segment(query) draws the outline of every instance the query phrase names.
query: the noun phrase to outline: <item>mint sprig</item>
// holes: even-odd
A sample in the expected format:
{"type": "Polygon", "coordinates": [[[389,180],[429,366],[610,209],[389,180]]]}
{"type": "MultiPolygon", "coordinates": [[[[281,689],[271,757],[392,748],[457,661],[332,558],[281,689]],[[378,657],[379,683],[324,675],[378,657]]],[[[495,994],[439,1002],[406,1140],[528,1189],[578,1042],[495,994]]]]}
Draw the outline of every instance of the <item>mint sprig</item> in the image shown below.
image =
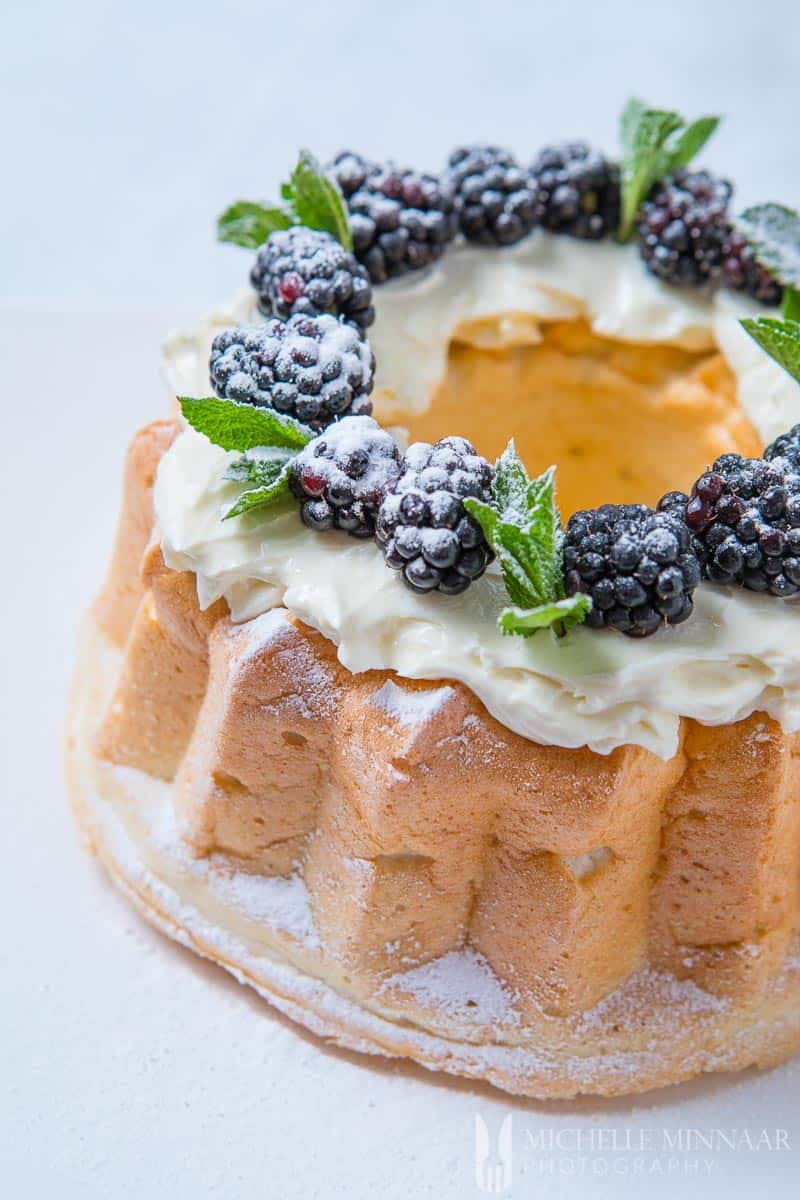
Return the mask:
{"type": "Polygon", "coordinates": [[[529,479],[512,440],[496,464],[492,504],[471,497],[464,500],[464,507],[479,523],[501,566],[506,589],[513,606],[503,610],[497,623],[504,633],[531,636],[542,628],[552,628],[560,637],[572,626],[583,621],[591,608],[591,598],[582,594],[566,597],[563,568],[563,535],[560,515],[555,502],[555,467],[535,479],[529,479]]]}
{"type": "Polygon", "coordinates": [[[293,223],[293,218],[289,213],[278,207],[266,207],[258,203],[246,201],[237,201],[221,214],[217,222],[217,239],[247,248],[256,248],[262,245],[274,231],[289,228],[293,223]]]}
{"type": "Polygon", "coordinates": [[[788,207],[773,203],[767,203],[747,208],[736,220],[736,225],[751,246],[758,261],[774,279],[786,288],[795,290],[800,289],[800,213],[788,207]]]}
{"type": "Polygon", "coordinates": [[[282,191],[283,196],[296,218],[296,223],[333,234],[347,250],[352,252],[353,246],[347,207],[337,182],[330,176],[326,175],[314,157],[307,150],[303,150],[287,184],[282,191]]]}
{"type": "Polygon", "coordinates": [[[621,218],[618,236],[620,241],[625,241],[631,236],[640,207],[654,183],[677,169],[687,166],[716,130],[720,120],[719,116],[705,116],[689,123],[676,111],[649,108],[640,99],[631,99],[624,110],[620,121],[621,159],[621,218]]]}
{"type": "Polygon", "coordinates": [[[281,447],[297,452],[316,436],[311,429],[292,418],[268,409],[217,397],[196,398],[178,397],[184,418],[190,426],[207,437],[212,443],[226,450],[244,453],[259,447],[281,447]]]}
{"type": "Polygon", "coordinates": [[[784,292],[782,304],[782,315],[785,321],[800,322],[800,290],[792,288],[784,288],[784,292]]]}
{"type": "Polygon", "coordinates": [[[272,507],[289,494],[289,465],[295,456],[295,451],[282,447],[270,446],[254,448],[230,465],[225,475],[226,479],[253,485],[243,492],[235,504],[224,516],[224,521],[239,516],[256,508],[263,510],[267,507],[272,507]]]}
{"type": "Polygon", "coordinates": [[[580,593],[570,597],[544,604],[528,609],[522,609],[515,606],[504,609],[497,622],[503,633],[531,636],[543,628],[552,628],[556,631],[566,632],[571,626],[583,622],[592,606],[591,597],[580,593]]]}
{"type": "Polygon", "coordinates": [[[761,347],[774,360],[796,380],[800,383],[800,320],[782,320],[760,317],[744,319],[740,322],[743,328],[761,347]]]}
{"type": "Polygon", "coordinates": [[[275,507],[289,492],[289,466],[294,457],[316,436],[312,430],[291,418],[270,410],[215,397],[200,398],[178,397],[184,418],[190,426],[226,451],[238,451],[243,456],[228,466],[225,479],[250,485],[223,518],[227,520],[258,508],[275,507]]]}
{"type": "Polygon", "coordinates": [[[249,201],[237,201],[220,216],[217,223],[218,240],[254,249],[262,245],[274,231],[299,225],[333,234],[349,252],[353,247],[347,208],[336,179],[326,174],[318,162],[308,150],[301,150],[297,162],[288,180],[281,185],[280,193],[283,204],[271,206],[249,201]]]}

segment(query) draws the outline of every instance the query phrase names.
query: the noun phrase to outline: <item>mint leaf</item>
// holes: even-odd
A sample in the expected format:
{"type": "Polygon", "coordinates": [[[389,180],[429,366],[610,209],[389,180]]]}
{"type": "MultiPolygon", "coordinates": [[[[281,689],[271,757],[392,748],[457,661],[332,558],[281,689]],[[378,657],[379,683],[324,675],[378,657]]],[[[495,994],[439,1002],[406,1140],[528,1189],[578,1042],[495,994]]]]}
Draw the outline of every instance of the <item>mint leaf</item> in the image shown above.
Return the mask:
{"type": "Polygon", "coordinates": [[[715,132],[721,120],[720,116],[705,116],[697,119],[671,138],[668,150],[670,161],[668,170],[673,171],[687,166],[715,132]]]}
{"type": "Polygon", "coordinates": [[[527,637],[532,635],[542,628],[551,627],[561,636],[570,628],[584,621],[592,606],[591,598],[579,592],[574,596],[547,603],[528,609],[513,607],[504,609],[497,623],[504,634],[516,634],[527,637]]]}
{"type": "Polygon", "coordinates": [[[226,450],[245,452],[256,447],[284,447],[298,452],[314,438],[314,432],[293,419],[271,410],[216,397],[198,398],[178,397],[183,415],[190,426],[207,437],[212,443],[226,450]]]}
{"type": "Polygon", "coordinates": [[[772,203],[768,203],[748,208],[737,219],[736,224],[753,249],[757,259],[779,283],[788,288],[800,289],[800,214],[788,207],[772,203]]]}
{"type": "Polygon", "coordinates": [[[783,321],[771,318],[741,319],[741,325],[768,354],[796,380],[800,383],[800,321],[791,320],[783,321]]]}
{"type": "Polygon", "coordinates": [[[217,239],[252,249],[260,247],[273,232],[299,225],[333,234],[347,250],[352,252],[353,246],[348,212],[343,196],[335,179],[325,173],[309,150],[302,150],[289,180],[282,184],[280,190],[282,205],[272,206],[241,200],[233,204],[217,219],[217,239]]]}
{"type": "Polygon", "coordinates": [[[472,498],[465,498],[463,505],[479,524],[497,556],[507,592],[515,608],[505,610],[498,621],[502,631],[530,636],[539,628],[552,627],[560,634],[583,619],[591,607],[591,599],[582,596],[566,598],[564,585],[561,519],[555,501],[555,468],[551,468],[536,479],[529,479],[512,441],[496,463],[492,504],[472,498]]]}
{"type": "Polygon", "coordinates": [[[248,455],[232,464],[225,475],[225,479],[241,479],[243,474],[249,473],[249,481],[259,485],[243,492],[232,508],[226,511],[222,521],[229,521],[231,517],[240,517],[245,512],[250,512],[254,509],[271,508],[289,494],[289,464],[294,456],[290,451],[283,451],[283,460],[278,457],[249,457],[249,455],[258,455],[258,451],[248,451],[248,455]]]}
{"type": "Polygon", "coordinates": [[[278,207],[266,207],[254,202],[238,201],[232,205],[217,219],[217,240],[253,249],[260,247],[274,231],[288,228],[294,223],[292,214],[278,207]]]}
{"type": "Polygon", "coordinates": [[[641,202],[658,177],[663,155],[663,147],[669,135],[682,125],[681,117],[676,112],[648,109],[640,100],[631,100],[623,112],[620,128],[622,146],[621,171],[621,192],[622,206],[619,239],[624,240],[630,236],[641,202]]]}
{"type": "Polygon", "coordinates": [[[781,310],[784,321],[791,321],[800,322],[800,291],[793,288],[785,288],[781,310]]]}
{"type": "Polygon", "coordinates": [[[688,124],[680,114],[673,111],[648,108],[641,100],[631,99],[623,112],[620,123],[621,157],[621,219],[618,234],[619,241],[625,241],[631,236],[641,204],[656,181],[680,167],[685,167],[708,140],[719,124],[719,117],[713,116],[702,117],[688,124]]]}
{"type": "Polygon", "coordinates": [[[352,251],[353,246],[348,213],[342,194],[335,180],[325,174],[317,161],[307,149],[302,151],[288,183],[282,188],[283,199],[288,199],[299,223],[310,228],[327,231],[334,235],[348,251],[352,251]]]}
{"type": "Polygon", "coordinates": [[[529,511],[529,491],[530,483],[525,468],[516,451],[513,438],[495,465],[493,492],[498,510],[505,512],[518,512],[521,516],[529,511]]]}
{"type": "Polygon", "coordinates": [[[295,455],[295,451],[284,447],[260,446],[247,451],[242,457],[229,466],[225,474],[226,479],[237,482],[251,483],[260,487],[272,485],[295,455]]]}

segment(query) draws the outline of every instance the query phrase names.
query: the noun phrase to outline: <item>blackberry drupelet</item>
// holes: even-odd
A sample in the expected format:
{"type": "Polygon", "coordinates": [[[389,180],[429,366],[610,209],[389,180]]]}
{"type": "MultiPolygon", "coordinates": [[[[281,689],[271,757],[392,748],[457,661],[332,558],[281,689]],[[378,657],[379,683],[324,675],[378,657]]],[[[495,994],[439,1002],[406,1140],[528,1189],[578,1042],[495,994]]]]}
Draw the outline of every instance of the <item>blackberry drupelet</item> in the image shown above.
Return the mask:
{"type": "Polygon", "coordinates": [[[638,220],[638,232],[640,253],[649,271],[665,282],[680,285],[702,285],[716,282],[721,275],[730,237],[728,206],[732,191],[730,183],[705,171],[693,172],[679,170],[656,184],[641,209],[638,220]]]}
{"type": "Polygon", "coordinates": [[[778,457],[770,461],[743,458],[735,454],[726,454],[717,459],[712,468],[696,481],[685,507],[685,521],[694,538],[705,576],[715,583],[734,585],[784,598],[800,593],[800,472],[787,458],[778,457]]]}
{"type": "Polygon", "coordinates": [[[564,563],[566,588],[569,595],[583,592],[592,598],[593,606],[586,619],[588,625],[596,628],[607,627],[632,637],[646,637],[656,632],[663,623],[674,625],[685,621],[691,614],[693,607],[692,595],[701,578],[701,568],[691,545],[689,533],[683,523],[668,512],[657,512],[641,504],[607,505],[595,509],[577,512],[568,520],[564,542],[564,563]]]}
{"type": "Polygon", "coordinates": [[[356,258],[366,268],[373,283],[380,284],[392,277],[425,267],[437,260],[458,230],[458,215],[451,184],[447,180],[390,165],[383,166],[369,162],[356,154],[346,151],[339,154],[327,169],[337,179],[347,202],[356,258]]]}
{"type": "Polygon", "coordinates": [[[465,510],[462,499],[471,496],[490,503],[493,469],[487,460],[477,454],[472,444],[461,437],[446,437],[435,444],[417,443],[408,448],[402,463],[402,473],[388,491],[379,511],[376,536],[389,566],[402,572],[404,581],[413,591],[423,593],[436,589],[447,595],[459,594],[484,572],[493,555],[479,525],[465,510]]]}
{"type": "Polygon", "coordinates": [[[537,192],[536,217],[545,229],[595,241],[616,231],[620,217],[620,199],[619,168],[599,152],[580,142],[544,147],[533,162],[531,172],[537,192]]]}
{"type": "Polygon", "coordinates": [[[472,146],[457,148],[450,156],[448,164],[448,177],[453,185],[459,210],[460,230],[468,240],[486,245],[508,245],[517,242],[531,231],[536,222],[536,193],[531,178],[518,164],[509,152],[495,146],[472,146]]]}
{"type": "Polygon", "coordinates": [[[295,226],[287,230],[274,232],[259,250],[250,277],[252,285],[257,292],[259,309],[267,316],[272,315],[285,320],[298,313],[309,315],[329,314],[344,317],[364,330],[373,322],[372,289],[367,272],[331,233],[295,226]]]}
{"type": "Polygon", "coordinates": [[[767,305],[780,305],[783,295],[783,288],[771,276],[767,270],[757,259],[753,249],[741,233],[735,230],[730,235],[725,251],[722,268],[725,282],[732,289],[746,293],[761,303],[767,305]]]}
{"type": "Polygon", "coordinates": [[[373,385],[374,359],[368,343],[353,325],[329,315],[311,317],[297,314],[285,322],[275,319],[256,326],[241,326],[224,331],[213,340],[210,361],[210,380],[218,396],[287,414],[316,430],[321,430],[340,417],[371,413],[371,404],[368,397],[373,385]]]}
{"type": "Polygon", "coordinates": [[[366,416],[353,416],[342,419],[311,442],[292,460],[289,479],[291,491],[302,502],[301,515],[304,524],[316,532],[336,528],[358,538],[370,538],[374,535],[377,510],[387,490],[400,474],[400,454],[394,439],[371,418],[366,416]]]}
{"type": "Polygon", "coordinates": [[[768,462],[778,458],[786,459],[790,465],[795,471],[800,472],[800,423],[774,440],[767,448],[764,453],[764,457],[768,462]]]}

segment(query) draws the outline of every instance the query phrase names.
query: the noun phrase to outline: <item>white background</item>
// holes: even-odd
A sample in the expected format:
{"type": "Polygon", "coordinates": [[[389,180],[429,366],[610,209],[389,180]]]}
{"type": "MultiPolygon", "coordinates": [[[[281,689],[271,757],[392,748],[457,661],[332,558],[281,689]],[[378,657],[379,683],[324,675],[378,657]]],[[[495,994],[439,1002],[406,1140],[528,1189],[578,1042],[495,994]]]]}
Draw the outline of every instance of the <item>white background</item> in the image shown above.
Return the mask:
{"type": "Polygon", "coordinates": [[[27,2],[6,7],[0,44],[2,407],[1,446],[3,855],[0,864],[0,1178],[13,1200],[224,1197],[291,1198],[472,1197],[474,1114],[493,1124],[514,1111],[515,1196],[744,1196],[767,1184],[775,1197],[797,1196],[800,1168],[797,1062],[771,1072],[712,1079],[635,1100],[543,1105],[329,1050],[274,1015],[250,993],[151,932],[119,899],[80,847],[67,810],[61,772],[62,717],[78,618],[100,578],[114,523],[122,453],[131,431],[163,409],[157,375],[158,343],[168,326],[196,315],[242,283],[248,255],[213,243],[213,218],[233,198],[269,196],[301,143],[325,157],[344,145],[435,169],[461,139],[498,139],[528,158],[545,140],[584,135],[613,150],[617,111],[631,92],[691,114],[721,110],[727,119],[708,157],[712,165],[738,179],[740,200],[800,200],[800,8],[794,0],[646,3],[377,2],[179,3],[27,2]],[[556,1154],[544,1182],[527,1134],[559,1129],[672,1130],[680,1127],[769,1130],[788,1129],[792,1153],[717,1153],[708,1179],[687,1174],[683,1155],[674,1176],[667,1158],[646,1157],[638,1177],[634,1153],[556,1154]]]}

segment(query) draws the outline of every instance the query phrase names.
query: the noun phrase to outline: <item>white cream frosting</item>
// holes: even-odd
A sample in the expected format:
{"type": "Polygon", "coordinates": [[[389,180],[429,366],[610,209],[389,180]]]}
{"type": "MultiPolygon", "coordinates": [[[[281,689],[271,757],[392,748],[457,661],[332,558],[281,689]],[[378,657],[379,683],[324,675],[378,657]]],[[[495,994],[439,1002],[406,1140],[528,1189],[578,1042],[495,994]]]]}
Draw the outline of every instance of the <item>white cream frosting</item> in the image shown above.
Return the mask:
{"type": "MultiPolygon", "coordinates": [[[[190,431],[180,436],[162,461],[156,482],[155,503],[166,563],[176,570],[194,570],[202,608],[224,595],[236,620],[246,620],[280,604],[331,639],[349,670],[390,669],[413,679],[456,679],[470,688],[502,724],[534,741],[607,753],[623,743],[641,744],[666,759],[676,752],[682,715],[711,725],[733,722],[761,710],[790,732],[800,729],[800,607],[747,592],[703,585],[697,592],[693,619],[640,642],[579,627],[560,643],[544,632],[531,639],[501,636],[495,618],[508,600],[495,567],[460,597],[418,596],[405,588],[375,546],[336,533],[312,534],[292,510],[266,521],[256,515],[221,521],[243,486],[222,479],[231,456],[190,431]]],[[[666,287],[644,273],[633,248],[536,235],[510,250],[492,251],[455,246],[435,269],[418,280],[400,281],[376,290],[377,319],[370,337],[378,361],[377,392],[392,390],[394,411],[415,412],[424,407],[445,365],[449,338],[460,322],[505,315],[508,337],[536,338],[535,320],[585,316],[596,332],[629,340],[667,342],[698,349],[720,345],[737,376],[741,404],[765,441],[800,420],[800,388],[758,349],[737,324],[747,304],[725,294],[712,299],[666,287]]],[[[218,329],[256,317],[250,293],[188,334],[173,335],[165,350],[165,376],[174,394],[206,394],[208,345],[218,329]]]]}
{"type": "MultiPolygon", "coordinates": [[[[376,357],[374,401],[378,418],[387,407],[395,417],[423,412],[445,371],[448,347],[459,325],[499,317],[499,334],[510,343],[539,341],[538,322],[586,318],[596,334],[637,342],[658,342],[695,350],[721,348],[737,377],[739,401],[765,444],[800,419],[800,387],[764,353],[739,325],[739,317],[757,315],[760,310],[745,297],[722,290],[712,297],[691,289],[669,287],[644,270],[634,245],[621,246],[611,241],[590,242],[538,232],[512,247],[495,250],[456,244],[431,270],[398,279],[375,289],[376,320],[368,335],[376,357]]],[[[209,391],[208,356],[213,336],[230,325],[260,320],[252,290],[242,291],[230,307],[217,310],[191,331],[174,334],[165,343],[164,376],[171,394],[205,395],[209,391]]]]}

